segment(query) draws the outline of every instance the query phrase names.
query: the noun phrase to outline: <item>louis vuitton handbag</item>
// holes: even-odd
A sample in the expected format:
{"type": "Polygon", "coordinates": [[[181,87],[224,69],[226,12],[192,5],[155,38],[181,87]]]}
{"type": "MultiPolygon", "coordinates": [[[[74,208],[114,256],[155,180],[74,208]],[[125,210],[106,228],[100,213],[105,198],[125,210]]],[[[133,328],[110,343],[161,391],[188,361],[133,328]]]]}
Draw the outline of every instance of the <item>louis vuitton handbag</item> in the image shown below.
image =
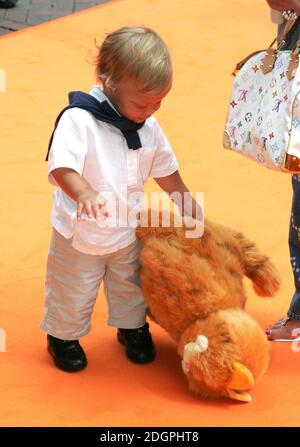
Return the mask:
{"type": "Polygon", "coordinates": [[[223,140],[224,147],[241,154],[272,170],[290,173],[300,173],[300,68],[299,64],[300,42],[299,37],[292,50],[282,50],[288,37],[299,19],[295,16],[286,22],[281,36],[277,37],[266,50],[254,52],[237,64],[234,74],[235,78],[232,88],[223,140]]]}

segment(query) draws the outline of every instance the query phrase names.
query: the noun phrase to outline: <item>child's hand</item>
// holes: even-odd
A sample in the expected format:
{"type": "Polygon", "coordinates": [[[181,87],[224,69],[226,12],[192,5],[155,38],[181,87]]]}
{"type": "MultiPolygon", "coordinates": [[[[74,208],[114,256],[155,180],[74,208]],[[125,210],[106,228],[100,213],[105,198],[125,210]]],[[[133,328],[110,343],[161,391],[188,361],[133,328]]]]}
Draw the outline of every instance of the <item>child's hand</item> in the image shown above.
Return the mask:
{"type": "Polygon", "coordinates": [[[105,217],[109,217],[109,213],[107,211],[106,207],[106,203],[103,197],[97,192],[91,189],[86,189],[83,193],[78,196],[77,201],[77,220],[80,221],[82,212],[86,212],[88,218],[92,218],[94,216],[99,221],[102,213],[105,217]]]}

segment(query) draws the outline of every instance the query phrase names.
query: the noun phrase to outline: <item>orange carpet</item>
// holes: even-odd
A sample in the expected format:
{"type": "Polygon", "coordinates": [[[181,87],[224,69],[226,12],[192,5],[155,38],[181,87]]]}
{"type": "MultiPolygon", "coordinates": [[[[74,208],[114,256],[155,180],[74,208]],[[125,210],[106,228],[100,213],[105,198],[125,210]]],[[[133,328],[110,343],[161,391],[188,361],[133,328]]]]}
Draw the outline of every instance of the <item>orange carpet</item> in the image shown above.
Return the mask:
{"type": "MultiPolygon", "coordinates": [[[[124,357],[121,346],[115,341],[115,330],[106,326],[106,305],[101,290],[94,315],[92,332],[81,341],[89,358],[89,367],[83,372],[71,376],[55,368],[45,349],[45,335],[39,329],[43,305],[44,273],[51,229],[50,214],[53,188],[47,182],[45,156],[49,136],[57,113],[66,103],[68,91],[75,89],[87,91],[93,82],[93,69],[85,60],[89,48],[93,48],[94,36],[100,41],[106,32],[121,26],[140,24],[155,28],[169,44],[174,64],[174,87],[157,115],[179,159],[181,173],[192,192],[201,191],[205,192],[205,212],[208,217],[240,229],[270,255],[282,273],[283,287],[274,299],[258,299],[247,282],[249,299],[248,310],[263,326],[284,315],[293,290],[287,243],[291,191],[289,175],[270,172],[237,155],[222,149],[222,133],[232,79],[230,74],[236,62],[255,49],[264,48],[271,40],[276,28],[269,22],[267,4],[262,0],[238,0],[225,2],[221,0],[119,0],[80,13],[5,36],[0,38],[0,67],[6,71],[6,93],[0,93],[1,189],[1,281],[0,326],[6,333],[7,340],[6,352],[0,352],[0,426],[285,426],[300,425],[300,352],[293,352],[290,344],[271,343],[271,362],[268,372],[252,392],[253,402],[249,404],[201,401],[190,394],[181,370],[174,344],[159,326],[151,325],[158,352],[157,360],[153,364],[140,366],[129,363],[124,357]]],[[[147,183],[147,192],[158,189],[152,180],[147,183]]]]}

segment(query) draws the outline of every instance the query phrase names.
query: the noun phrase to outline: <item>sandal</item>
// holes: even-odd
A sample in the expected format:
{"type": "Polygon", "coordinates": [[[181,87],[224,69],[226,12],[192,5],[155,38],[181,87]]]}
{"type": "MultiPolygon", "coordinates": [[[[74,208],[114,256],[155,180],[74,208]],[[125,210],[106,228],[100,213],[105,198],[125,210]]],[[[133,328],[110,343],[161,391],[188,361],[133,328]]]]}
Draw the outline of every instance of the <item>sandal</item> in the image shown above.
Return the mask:
{"type": "Polygon", "coordinates": [[[291,318],[287,316],[286,317],[278,321],[273,325],[271,327],[267,328],[266,332],[267,338],[271,341],[280,341],[284,342],[291,341],[289,342],[296,341],[300,341],[300,321],[291,318]]]}
{"type": "Polygon", "coordinates": [[[286,316],[278,320],[273,324],[270,326],[268,326],[265,330],[265,332],[268,336],[269,331],[272,329],[274,329],[281,326],[285,321],[288,317],[286,316]]]}

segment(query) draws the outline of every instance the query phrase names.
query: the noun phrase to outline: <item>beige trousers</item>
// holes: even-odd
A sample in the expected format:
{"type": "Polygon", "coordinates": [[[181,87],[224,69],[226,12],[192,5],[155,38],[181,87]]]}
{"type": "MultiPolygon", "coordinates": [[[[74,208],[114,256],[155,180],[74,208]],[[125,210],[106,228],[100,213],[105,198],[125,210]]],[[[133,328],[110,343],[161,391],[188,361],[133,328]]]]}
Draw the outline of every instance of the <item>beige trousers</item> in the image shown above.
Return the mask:
{"type": "Polygon", "coordinates": [[[41,323],[41,328],[49,334],[60,339],[70,340],[77,339],[87,334],[90,329],[90,320],[102,280],[104,284],[105,295],[108,303],[108,325],[115,327],[129,329],[144,326],[147,306],[144,300],[139,281],[139,265],[140,243],[137,239],[128,246],[113,253],[105,255],[91,255],[80,252],[72,247],[72,239],[65,238],[53,228],[47,264],[47,269],[45,285],[45,295],[46,299],[44,317],[41,323]]]}

